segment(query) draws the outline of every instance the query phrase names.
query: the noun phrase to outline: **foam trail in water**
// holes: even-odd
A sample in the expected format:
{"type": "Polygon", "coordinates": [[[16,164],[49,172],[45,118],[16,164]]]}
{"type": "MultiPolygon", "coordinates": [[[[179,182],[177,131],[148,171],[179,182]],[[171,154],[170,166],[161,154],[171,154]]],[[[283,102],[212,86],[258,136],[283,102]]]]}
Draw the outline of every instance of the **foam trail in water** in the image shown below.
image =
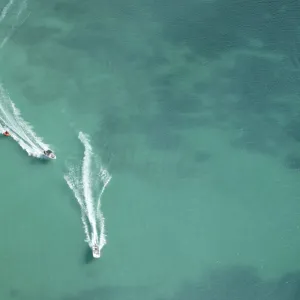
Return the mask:
{"type": "Polygon", "coordinates": [[[97,219],[99,220],[100,230],[101,234],[99,240],[99,248],[102,249],[106,243],[105,226],[105,220],[103,215],[101,211],[101,200],[100,202],[103,193],[111,178],[111,177],[107,170],[101,167],[100,172],[100,179],[103,183],[103,188],[102,186],[101,190],[97,203],[97,219]]]}
{"type": "Polygon", "coordinates": [[[64,176],[65,179],[68,185],[73,191],[76,198],[81,208],[83,226],[86,236],[86,240],[91,248],[97,245],[100,253],[106,243],[105,228],[105,220],[101,208],[101,201],[104,191],[111,179],[111,175],[109,173],[101,164],[93,152],[88,136],[84,133],[80,132],[78,137],[84,146],[84,155],[82,165],[76,168],[73,165],[70,169],[68,174],[64,176]],[[93,196],[100,187],[100,191],[98,197],[93,196]],[[100,171],[98,170],[95,174],[95,167],[100,164],[100,171]]]}
{"type": "MultiPolygon", "coordinates": [[[[16,19],[19,20],[19,18],[23,12],[24,11],[27,9],[27,0],[23,0],[25,1],[22,1],[19,7],[19,9],[16,16],[16,19]]],[[[23,24],[24,22],[25,21],[20,22],[23,24]]],[[[26,18],[30,15],[28,14],[26,18]]]]}
{"type": "Polygon", "coordinates": [[[77,200],[81,208],[81,218],[83,223],[84,229],[86,236],[86,242],[89,242],[91,239],[88,227],[88,221],[86,216],[87,214],[85,203],[83,199],[84,199],[82,193],[82,186],[80,180],[79,182],[80,175],[80,171],[76,168],[70,168],[68,176],[64,176],[71,190],[73,190],[75,197],[77,200]]]}
{"type": "MultiPolygon", "coordinates": [[[[8,23],[14,23],[9,26],[11,27],[9,31],[0,43],[0,49],[3,48],[13,34],[15,29],[15,28],[20,26],[25,22],[29,15],[29,12],[27,15],[20,23],[19,20],[22,14],[27,8],[27,0],[22,0],[17,11],[15,14],[15,20],[12,21],[8,20],[8,23]]],[[[14,15],[13,11],[10,15],[9,11],[13,10],[13,7],[18,5],[19,1],[16,4],[14,0],[9,0],[9,1],[6,5],[2,10],[0,16],[0,25],[6,18],[10,18],[11,14],[12,16],[14,15]]]]}
{"type": "Polygon", "coordinates": [[[14,2],[14,0],[10,0],[2,10],[0,16],[0,22],[2,22],[6,16],[9,10],[13,4],[14,2]]]}
{"type": "Polygon", "coordinates": [[[43,143],[41,138],[37,137],[29,123],[25,122],[21,116],[20,112],[12,101],[9,96],[5,91],[1,84],[0,87],[0,120],[2,127],[10,132],[11,136],[30,156],[41,157],[44,150],[49,149],[49,145],[43,143]]]}

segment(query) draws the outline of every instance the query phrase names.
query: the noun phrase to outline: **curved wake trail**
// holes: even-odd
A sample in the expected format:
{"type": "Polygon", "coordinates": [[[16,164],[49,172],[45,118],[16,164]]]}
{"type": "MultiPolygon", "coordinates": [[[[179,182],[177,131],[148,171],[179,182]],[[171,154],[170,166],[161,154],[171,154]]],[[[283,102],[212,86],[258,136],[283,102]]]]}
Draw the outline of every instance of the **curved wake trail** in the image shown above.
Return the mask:
{"type": "Polygon", "coordinates": [[[64,176],[65,179],[68,185],[73,192],[81,208],[81,217],[86,237],[86,241],[92,249],[96,244],[99,248],[99,253],[106,243],[105,226],[105,220],[101,208],[101,199],[105,189],[112,178],[108,171],[103,167],[98,159],[93,152],[88,136],[84,133],[80,132],[78,137],[84,146],[84,155],[82,165],[77,167],[73,166],[70,169],[68,174],[64,176]],[[100,164],[100,170],[95,170],[100,164]],[[93,196],[98,192],[97,197],[93,196]]]}
{"type": "Polygon", "coordinates": [[[10,0],[5,6],[2,10],[0,16],[0,22],[2,22],[6,16],[7,14],[7,13],[13,4],[14,2],[14,0],[10,0]]]}
{"type": "Polygon", "coordinates": [[[12,138],[31,156],[40,157],[44,150],[49,149],[49,145],[43,143],[42,139],[35,134],[30,124],[23,120],[19,111],[14,104],[7,93],[5,91],[1,84],[0,87],[0,117],[1,129],[6,130],[10,132],[12,138]]]}
{"type": "Polygon", "coordinates": [[[27,7],[27,0],[15,1],[17,0],[9,0],[5,6],[2,9],[0,13],[0,24],[5,23],[7,18],[8,18],[7,22],[10,23],[8,32],[5,36],[0,43],[0,50],[5,45],[13,34],[16,27],[18,27],[22,25],[26,20],[29,16],[29,12],[20,22],[20,17],[21,17],[24,11],[26,11],[27,7]]]}

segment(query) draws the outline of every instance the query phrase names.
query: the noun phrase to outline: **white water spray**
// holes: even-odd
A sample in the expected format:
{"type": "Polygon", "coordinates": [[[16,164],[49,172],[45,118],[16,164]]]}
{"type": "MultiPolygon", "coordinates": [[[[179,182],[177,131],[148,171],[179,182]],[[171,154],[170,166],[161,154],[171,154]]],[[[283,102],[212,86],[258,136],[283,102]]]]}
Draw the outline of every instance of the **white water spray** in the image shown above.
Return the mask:
{"type": "Polygon", "coordinates": [[[75,196],[81,208],[81,217],[86,237],[86,241],[93,250],[96,245],[98,248],[100,257],[101,249],[106,245],[105,224],[105,220],[101,208],[101,200],[105,189],[112,178],[108,171],[103,167],[94,153],[88,137],[85,133],[80,132],[78,137],[84,146],[84,155],[82,165],[77,167],[72,166],[69,171],[64,177],[68,185],[74,193],[75,196]],[[97,174],[95,168],[100,165],[100,170],[97,170],[97,174]],[[98,192],[98,198],[94,195],[98,192]]]}
{"type": "Polygon", "coordinates": [[[35,134],[31,125],[22,119],[20,112],[10,98],[8,94],[4,89],[2,85],[0,85],[0,120],[2,132],[5,130],[8,130],[12,138],[31,156],[38,157],[42,157],[43,151],[50,148],[48,144],[43,143],[42,139],[35,134]]]}

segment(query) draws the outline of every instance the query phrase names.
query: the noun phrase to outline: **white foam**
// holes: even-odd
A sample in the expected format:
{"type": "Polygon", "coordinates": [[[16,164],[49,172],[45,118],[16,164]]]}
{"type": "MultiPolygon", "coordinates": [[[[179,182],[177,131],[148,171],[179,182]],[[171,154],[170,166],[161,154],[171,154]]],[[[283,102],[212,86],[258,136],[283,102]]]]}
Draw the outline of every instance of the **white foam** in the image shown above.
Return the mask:
{"type": "Polygon", "coordinates": [[[86,242],[88,242],[91,240],[88,227],[88,221],[86,216],[87,214],[85,203],[82,191],[82,186],[79,180],[80,176],[80,172],[74,168],[70,168],[69,173],[69,174],[64,176],[65,179],[67,183],[70,188],[74,193],[75,197],[77,200],[81,208],[81,217],[86,237],[86,242]]]}
{"type": "Polygon", "coordinates": [[[91,172],[92,172],[91,167],[91,159],[93,154],[91,145],[90,144],[87,136],[80,132],[79,134],[79,138],[84,145],[85,148],[84,155],[82,171],[83,193],[86,205],[86,212],[92,228],[92,244],[96,244],[97,228],[96,223],[94,203],[92,186],[91,185],[93,184],[92,180],[93,180],[91,172]]]}
{"type": "Polygon", "coordinates": [[[12,138],[31,156],[40,157],[45,149],[50,149],[49,145],[43,143],[42,139],[35,134],[31,125],[22,118],[20,112],[12,101],[9,96],[5,91],[2,85],[0,83],[0,119],[2,127],[3,127],[10,132],[12,138]]]}
{"type": "Polygon", "coordinates": [[[100,169],[99,173],[94,173],[94,167],[99,165],[99,161],[94,153],[88,137],[85,133],[80,132],[78,137],[84,146],[84,155],[82,165],[76,168],[73,165],[70,169],[68,174],[64,176],[67,183],[73,192],[81,208],[83,226],[86,236],[86,240],[91,249],[96,244],[99,248],[100,253],[106,243],[105,226],[105,219],[101,210],[101,201],[104,191],[111,179],[111,176],[107,170],[100,164],[100,169]],[[100,192],[97,198],[94,197],[94,193],[100,186],[100,192]]]}

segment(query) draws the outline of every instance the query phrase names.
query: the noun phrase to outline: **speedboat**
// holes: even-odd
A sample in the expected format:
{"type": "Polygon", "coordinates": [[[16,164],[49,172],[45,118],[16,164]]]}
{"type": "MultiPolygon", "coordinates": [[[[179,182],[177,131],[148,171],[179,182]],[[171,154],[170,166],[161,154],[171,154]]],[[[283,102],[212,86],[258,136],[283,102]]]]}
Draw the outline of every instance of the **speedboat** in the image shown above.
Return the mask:
{"type": "Polygon", "coordinates": [[[44,152],[43,150],[43,154],[42,157],[46,159],[56,159],[56,157],[54,153],[50,150],[45,150],[44,152]]]}
{"type": "Polygon", "coordinates": [[[95,258],[99,258],[100,256],[100,250],[98,245],[94,244],[92,248],[93,257],[95,258]]]}

